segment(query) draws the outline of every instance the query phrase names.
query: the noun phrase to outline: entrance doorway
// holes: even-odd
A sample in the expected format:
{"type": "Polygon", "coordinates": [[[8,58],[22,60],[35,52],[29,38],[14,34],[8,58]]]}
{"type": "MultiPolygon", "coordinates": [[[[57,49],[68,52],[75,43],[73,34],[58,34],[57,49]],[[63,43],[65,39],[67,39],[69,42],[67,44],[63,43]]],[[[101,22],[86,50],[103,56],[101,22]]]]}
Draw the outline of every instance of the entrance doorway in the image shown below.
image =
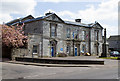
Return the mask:
{"type": "Polygon", "coordinates": [[[74,56],[80,56],[80,44],[76,44],[74,50],[75,50],[74,54],[76,55],[74,56]]]}
{"type": "Polygon", "coordinates": [[[50,43],[51,45],[51,49],[50,47],[51,51],[51,55],[52,57],[56,57],[56,46],[57,42],[55,41],[51,41],[50,43]]]}
{"type": "Polygon", "coordinates": [[[51,47],[51,55],[53,58],[55,54],[54,53],[54,47],[51,47]]]}
{"type": "Polygon", "coordinates": [[[75,47],[75,56],[77,56],[77,47],[75,47]]]}

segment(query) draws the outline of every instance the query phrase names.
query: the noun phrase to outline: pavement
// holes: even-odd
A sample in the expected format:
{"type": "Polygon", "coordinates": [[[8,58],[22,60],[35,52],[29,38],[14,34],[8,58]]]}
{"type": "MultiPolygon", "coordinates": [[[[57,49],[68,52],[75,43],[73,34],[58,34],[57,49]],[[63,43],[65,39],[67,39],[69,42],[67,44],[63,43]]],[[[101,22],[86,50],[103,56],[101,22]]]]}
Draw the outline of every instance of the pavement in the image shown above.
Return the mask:
{"type": "Polygon", "coordinates": [[[57,57],[45,58],[41,58],[44,59],[57,59],[70,60],[70,59],[73,60],[103,60],[105,59],[100,59],[96,58],[99,56],[69,56],[65,57],[57,57]]]}
{"type": "MultiPolygon", "coordinates": [[[[89,67],[96,66],[93,64],[94,65],[81,64],[51,64],[39,63],[25,62],[13,61],[9,61],[5,63],[7,63],[20,64],[25,65],[29,65],[40,66],[53,67],[89,67]]],[[[103,66],[105,65],[95,65],[97,66],[103,66]]]]}
{"type": "MultiPolygon", "coordinates": [[[[21,78],[26,79],[117,79],[118,77],[118,60],[105,59],[105,64],[103,65],[95,65],[88,67],[49,67],[43,66],[27,65],[11,63],[1,62],[0,63],[2,63],[2,78],[5,79],[23,79],[21,78]]],[[[110,81],[108,80],[107,80],[105,81],[110,81]]]]}

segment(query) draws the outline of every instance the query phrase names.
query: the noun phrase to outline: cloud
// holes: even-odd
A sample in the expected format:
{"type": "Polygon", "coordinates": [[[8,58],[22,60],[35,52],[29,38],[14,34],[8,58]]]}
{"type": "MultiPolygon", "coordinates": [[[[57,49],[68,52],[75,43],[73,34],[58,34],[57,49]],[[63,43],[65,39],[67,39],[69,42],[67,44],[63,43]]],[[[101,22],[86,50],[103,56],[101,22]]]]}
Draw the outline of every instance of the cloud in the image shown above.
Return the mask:
{"type": "Polygon", "coordinates": [[[3,0],[1,1],[2,7],[0,7],[0,12],[1,10],[0,15],[1,15],[0,18],[1,19],[0,22],[1,24],[4,20],[4,22],[10,21],[12,18],[11,14],[16,14],[26,16],[24,15],[34,14],[34,9],[36,5],[36,1],[34,0],[28,0],[30,1],[24,0],[3,0]]]}
{"type": "Polygon", "coordinates": [[[66,2],[71,1],[73,0],[43,0],[43,2],[56,2],[54,3],[62,2],[66,2]]]}
{"type": "Polygon", "coordinates": [[[101,25],[106,28],[107,32],[107,37],[109,37],[111,35],[118,35],[118,28],[119,27],[110,25],[104,24],[101,25]]]}
{"type": "MultiPolygon", "coordinates": [[[[116,34],[115,32],[118,32],[117,24],[118,20],[118,0],[102,0],[100,4],[99,4],[97,8],[94,4],[92,5],[86,5],[87,8],[83,10],[79,10],[76,12],[74,12],[66,10],[58,12],[55,11],[51,9],[46,10],[45,12],[51,11],[55,13],[63,19],[67,20],[74,21],[74,19],[79,18],[81,18],[83,23],[92,23],[96,21],[100,22],[100,24],[104,27],[108,28],[108,32],[110,32],[110,33],[106,35],[112,35],[116,34]],[[114,28],[114,31],[113,30],[114,28]]],[[[0,23],[5,22],[7,22],[13,19],[11,15],[12,14],[19,14],[25,16],[29,14],[30,14],[34,15],[35,11],[34,12],[35,8],[35,7],[37,3],[37,1],[46,2],[56,2],[54,3],[63,2],[68,2],[68,0],[28,0],[30,1],[24,0],[3,0],[1,1],[2,7],[0,7],[0,23]]],[[[69,0],[69,2],[85,2],[85,0],[69,0]]],[[[100,2],[100,0],[94,0],[92,1],[99,2],[100,2]]],[[[91,0],[87,0],[86,2],[91,2],[91,0]]]]}
{"type": "Polygon", "coordinates": [[[12,18],[9,14],[1,14],[0,12],[0,24],[3,24],[3,22],[7,22],[13,19],[12,18]]]}
{"type": "Polygon", "coordinates": [[[85,20],[83,21],[89,22],[93,22],[97,20],[110,20],[108,21],[112,20],[110,21],[117,20],[118,16],[118,11],[117,13],[118,8],[117,4],[117,0],[111,0],[107,2],[103,2],[97,6],[99,7],[97,8],[96,9],[94,5],[92,5],[88,8],[84,10],[80,10],[76,13],[68,11],[63,11],[59,12],[60,14],[60,16],[69,15],[72,17],[70,18],[80,18],[85,20]]]}
{"type": "Polygon", "coordinates": [[[92,5],[87,5],[87,8],[86,9],[77,11],[77,14],[76,12],[72,12],[67,10],[58,12],[56,12],[52,10],[52,12],[53,12],[57,13],[62,19],[70,20],[69,19],[74,21],[74,19],[79,18],[81,18],[83,23],[92,23],[96,21],[98,21],[103,27],[108,29],[107,36],[108,38],[110,35],[114,35],[118,34],[118,25],[117,27],[118,23],[118,0],[103,0],[98,6],[97,8],[94,4],[92,5]]]}
{"type": "Polygon", "coordinates": [[[96,9],[94,5],[89,5],[88,8],[84,9],[86,10],[81,10],[77,11],[77,13],[72,12],[67,10],[58,12],[53,11],[55,10],[50,9],[45,12],[51,11],[56,13],[61,17],[70,16],[71,18],[72,19],[79,18],[83,19],[83,21],[91,23],[89,22],[93,22],[97,20],[101,21],[102,20],[107,21],[107,20],[111,21],[119,19],[118,18],[118,5],[117,7],[118,1],[116,0],[110,0],[106,2],[105,1],[98,5],[98,9],[97,7],[96,9]]]}
{"type": "Polygon", "coordinates": [[[100,2],[100,0],[35,0],[38,2],[50,2],[54,3],[65,2],[100,2]]]}

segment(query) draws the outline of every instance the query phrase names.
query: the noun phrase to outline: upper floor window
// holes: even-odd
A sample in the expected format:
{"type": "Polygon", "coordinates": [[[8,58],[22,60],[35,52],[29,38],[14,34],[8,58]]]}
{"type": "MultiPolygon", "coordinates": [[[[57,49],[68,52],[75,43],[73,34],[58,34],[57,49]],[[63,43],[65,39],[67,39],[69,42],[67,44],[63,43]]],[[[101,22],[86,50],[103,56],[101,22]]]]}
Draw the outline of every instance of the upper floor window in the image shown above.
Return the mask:
{"type": "Polygon", "coordinates": [[[82,53],[85,53],[86,49],[85,51],[86,47],[83,43],[82,48],[82,53]]]}
{"type": "Polygon", "coordinates": [[[86,38],[86,31],[82,31],[82,40],[85,40],[86,38]]]}
{"type": "Polygon", "coordinates": [[[95,30],[95,40],[98,40],[99,38],[99,31],[97,30],[95,30]]]}
{"type": "Polygon", "coordinates": [[[57,36],[57,35],[56,31],[57,32],[56,30],[57,24],[51,24],[50,31],[50,36],[53,37],[57,36]]]}
{"type": "Polygon", "coordinates": [[[66,53],[70,53],[70,45],[67,45],[66,49],[66,53]]]}
{"type": "Polygon", "coordinates": [[[34,28],[33,32],[36,33],[37,33],[37,28],[34,28]]]}
{"type": "Polygon", "coordinates": [[[66,31],[66,37],[69,38],[70,38],[70,28],[67,28],[66,31]]]}
{"type": "Polygon", "coordinates": [[[75,30],[75,39],[78,39],[79,30],[75,30]]]}
{"type": "Polygon", "coordinates": [[[38,52],[38,45],[33,45],[33,54],[37,54],[38,52]]]}

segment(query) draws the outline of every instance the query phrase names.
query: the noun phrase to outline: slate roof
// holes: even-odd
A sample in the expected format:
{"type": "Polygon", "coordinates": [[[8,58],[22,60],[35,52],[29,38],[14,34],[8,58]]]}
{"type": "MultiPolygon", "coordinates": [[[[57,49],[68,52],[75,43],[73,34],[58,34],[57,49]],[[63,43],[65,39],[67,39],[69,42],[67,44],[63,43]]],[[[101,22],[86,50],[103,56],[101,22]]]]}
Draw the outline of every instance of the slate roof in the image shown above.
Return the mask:
{"type": "Polygon", "coordinates": [[[110,36],[108,39],[108,41],[120,41],[120,35],[113,35],[115,36],[110,36]]]}
{"type": "Polygon", "coordinates": [[[34,19],[35,18],[31,15],[29,15],[23,18],[15,19],[11,21],[6,23],[6,25],[13,25],[17,24],[26,20],[34,19]]]}
{"type": "Polygon", "coordinates": [[[26,23],[35,21],[44,19],[52,15],[56,15],[63,23],[68,24],[80,26],[87,27],[92,27],[96,24],[98,24],[102,27],[98,22],[93,23],[89,24],[85,24],[77,22],[65,21],[63,20],[54,13],[50,13],[52,14],[46,15],[41,17],[35,18],[31,15],[29,15],[26,17],[13,20],[5,24],[8,25],[13,25],[13,26],[19,23],[26,23]],[[28,19],[27,20],[27,18],[28,18],[28,19]]]}
{"type": "Polygon", "coordinates": [[[5,24],[8,25],[15,25],[19,23],[27,23],[28,22],[40,20],[48,17],[51,15],[54,15],[52,14],[49,15],[36,18],[35,19],[32,15],[29,15],[26,17],[13,20],[5,24]],[[34,18],[27,19],[21,22],[21,20],[25,19],[26,18],[30,16],[32,16],[34,18]]]}
{"type": "Polygon", "coordinates": [[[78,22],[65,21],[66,24],[76,25],[81,26],[87,27],[91,27],[93,26],[89,24],[85,24],[78,22]]]}

